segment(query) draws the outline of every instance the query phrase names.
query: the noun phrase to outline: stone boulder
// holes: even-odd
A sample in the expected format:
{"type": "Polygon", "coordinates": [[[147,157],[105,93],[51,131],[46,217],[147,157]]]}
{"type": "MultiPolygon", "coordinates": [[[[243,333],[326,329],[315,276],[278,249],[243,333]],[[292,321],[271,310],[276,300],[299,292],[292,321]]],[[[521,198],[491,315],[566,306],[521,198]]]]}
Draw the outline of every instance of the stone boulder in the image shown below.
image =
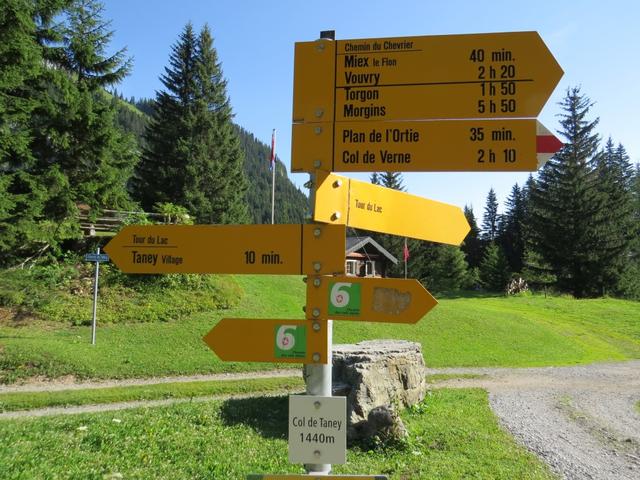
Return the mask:
{"type": "Polygon", "coordinates": [[[348,437],[349,441],[370,439],[376,436],[382,439],[397,439],[407,434],[395,408],[404,408],[418,403],[424,399],[427,390],[426,375],[426,368],[419,343],[400,340],[374,340],[355,344],[333,345],[333,396],[347,396],[348,437]]]}

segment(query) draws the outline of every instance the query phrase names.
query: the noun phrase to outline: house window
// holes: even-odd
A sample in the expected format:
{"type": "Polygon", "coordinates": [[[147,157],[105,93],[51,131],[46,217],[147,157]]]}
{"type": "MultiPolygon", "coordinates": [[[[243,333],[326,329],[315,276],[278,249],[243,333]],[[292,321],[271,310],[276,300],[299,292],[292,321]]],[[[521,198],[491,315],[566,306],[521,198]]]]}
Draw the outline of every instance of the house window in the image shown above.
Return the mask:
{"type": "Polygon", "coordinates": [[[357,261],[353,260],[347,260],[346,263],[346,274],[352,276],[356,276],[357,274],[357,261]]]}
{"type": "Polygon", "coordinates": [[[375,262],[373,261],[366,261],[366,276],[375,276],[375,262]]]}

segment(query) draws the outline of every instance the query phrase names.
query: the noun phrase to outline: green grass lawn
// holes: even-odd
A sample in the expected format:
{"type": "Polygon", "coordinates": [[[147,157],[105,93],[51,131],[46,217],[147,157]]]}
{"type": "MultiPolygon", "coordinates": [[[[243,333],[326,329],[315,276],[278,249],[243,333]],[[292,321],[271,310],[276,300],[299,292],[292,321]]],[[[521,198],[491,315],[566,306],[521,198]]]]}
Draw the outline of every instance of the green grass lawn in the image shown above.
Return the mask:
{"type": "MultiPolygon", "coordinates": [[[[0,421],[0,462],[3,478],[67,478],[100,479],[110,478],[165,479],[209,479],[240,480],[250,473],[303,473],[301,466],[288,464],[287,455],[287,396],[186,404],[103,413],[5,421],[0,421]]],[[[421,405],[403,413],[402,417],[410,434],[409,440],[402,447],[371,450],[350,447],[347,457],[348,465],[336,466],[333,472],[355,474],[387,474],[392,480],[443,479],[549,479],[554,478],[541,462],[518,446],[499,427],[489,408],[486,393],[479,390],[442,390],[431,393],[421,405]]]]}
{"type": "MultiPolygon", "coordinates": [[[[532,296],[506,298],[474,295],[440,299],[439,305],[417,325],[334,322],[334,343],[356,342],[367,339],[386,338],[406,339],[421,342],[427,365],[431,367],[460,366],[532,366],[563,365],[640,358],[640,303],[613,299],[576,300],[572,298],[532,296]]],[[[242,371],[274,368],[274,364],[231,362],[221,362],[202,341],[201,337],[223,317],[272,318],[302,318],[305,292],[301,276],[235,276],[236,280],[245,293],[239,305],[231,309],[195,314],[186,319],[176,321],[126,324],[100,324],[100,306],[98,308],[97,346],[90,346],[90,327],[47,323],[32,324],[22,327],[0,326],[0,381],[5,383],[36,375],[51,377],[71,375],[81,378],[117,378],[242,371]]]]}

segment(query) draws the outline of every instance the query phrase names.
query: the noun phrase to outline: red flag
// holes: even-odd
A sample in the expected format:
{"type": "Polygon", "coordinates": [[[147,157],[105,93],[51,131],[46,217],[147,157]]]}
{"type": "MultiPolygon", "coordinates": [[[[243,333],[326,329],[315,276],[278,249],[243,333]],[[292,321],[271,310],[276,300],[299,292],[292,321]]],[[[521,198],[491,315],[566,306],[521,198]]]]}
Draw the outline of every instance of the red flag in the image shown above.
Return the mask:
{"type": "Polygon", "coordinates": [[[410,256],[406,238],[405,239],[404,243],[403,254],[404,262],[406,263],[410,256]]]}
{"type": "Polygon", "coordinates": [[[272,134],[271,150],[270,163],[270,170],[273,169],[275,162],[276,154],[275,150],[276,138],[276,131],[277,130],[273,129],[272,134]]]}

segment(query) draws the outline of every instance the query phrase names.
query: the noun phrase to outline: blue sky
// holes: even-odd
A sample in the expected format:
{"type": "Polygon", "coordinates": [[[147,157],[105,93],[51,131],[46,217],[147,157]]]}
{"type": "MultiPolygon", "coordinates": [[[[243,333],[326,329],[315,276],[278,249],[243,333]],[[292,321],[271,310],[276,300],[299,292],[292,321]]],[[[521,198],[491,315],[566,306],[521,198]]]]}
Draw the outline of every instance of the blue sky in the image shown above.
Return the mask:
{"type": "MultiPolygon", "coordinates": [[[[116,88],[127,97],[155,97],[155,91],[162,88],[158,78],[167,64],[171,47],[189,20],[198,31],[205,22],[209,24],[228,85],[228,92],[235,115],[235,121],[265,143],[270,143],[272,129],[277,128],[277,155],[286,165],[290,166],[290,152],[294,42],[315,40],[321,30],[335,30],[337,39],[388,37],[537,30],[564,71],[564,76],[538,118],[548,128],[555,132],[558,128],[559,102],[569,87],[579,86],[592,101],[591,118],[600,117],[599,134],[625,146],[633,162],[640,162],[640,47],[640,2],[630,0],[622,1],[502,1],[410,0],[326,1],[188,0],[172,1],[106,0],[104,18],[112,21],[111,27],[115,32],[112,42],[113,49],[126,46],[134,61],[133,73],[116,88]]],[[[472,204],[477,217],[481,218],[487,192],[493,187],[502,206],[514,183],[522,184],[528,175],[523,173],[404,173],[407,192],[460,206],[472,204]]],[[[299,187],[309,178],[307,174],[289,174],[299,187]]],[[[351,175],[364,180],[369,176],[351,175]]]]}

